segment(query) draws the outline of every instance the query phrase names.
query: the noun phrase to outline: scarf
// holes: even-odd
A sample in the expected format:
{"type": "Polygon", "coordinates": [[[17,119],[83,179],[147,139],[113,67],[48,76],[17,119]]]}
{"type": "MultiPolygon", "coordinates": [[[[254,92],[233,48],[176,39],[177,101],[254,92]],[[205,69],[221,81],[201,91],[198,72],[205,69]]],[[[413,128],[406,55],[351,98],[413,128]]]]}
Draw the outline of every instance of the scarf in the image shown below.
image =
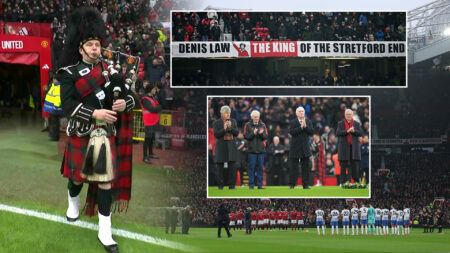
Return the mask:
{"type": "MultiPolygon", "coordinates": [[[[345,129],[347,132],[349,128],[350,130],[351,126],[352,128],[353,126],[354,121],[353,118],[349,124],[348,121],[345,119],[344,118],[345,125],[345,129]]],[[[347,136],[347,141],[349,145],[352,145],[352,137],[351,133],[348,133],[347,136]]]]}

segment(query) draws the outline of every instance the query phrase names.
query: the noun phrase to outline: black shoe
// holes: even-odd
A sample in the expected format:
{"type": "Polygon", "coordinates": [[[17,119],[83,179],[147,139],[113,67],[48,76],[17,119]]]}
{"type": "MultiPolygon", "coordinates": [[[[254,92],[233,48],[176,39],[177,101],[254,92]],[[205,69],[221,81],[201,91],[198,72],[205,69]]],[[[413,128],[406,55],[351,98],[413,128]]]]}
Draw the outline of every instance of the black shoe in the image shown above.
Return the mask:
{"type": "Polygon", "coordinates": [[[233,186],[229,187],[229,190],[235,190],[235,188],[236,187],[233,186]]]}
{"type": "Polygon", "coordinates": [[[228,238],[232,237],[232,234],[230,234],[229,233],[228,238]]]}
{"type": "Polygon", "coordinates": [[[252,186],[250,186],[249,189],[252,190],[255,188],[252,186]]]}
{"type": "Polygon", "coordinates": [[[219,190],[223,190],[223,187],[218,187],[219,190]]]}
{"type": "Polygon", "coordinates": [[[291,185],[289,188],[290,189],[294,189],[294,186],[291,185]]]}
{"type": "Polygon", "coordinates": [[[71,217],[66,216],[67,221],[69,222],[73,222],[77,221],[79,217],[73,218],[69,218],[71,217]]]}
{"type": "Polygon", "coordinates": [[[111,253],[119,253],[119,249],[117,244],[109,245],[108,246],[104,245],[103,244],[100,240],[99,238],[98,240],[103,246],[106,251],[106,252],[111,253]]]}
{"type": "Polygon", "coordinates": [[[216,237],[219,238],[221,238],[221,236],[216,237]]]}
{"type": "Polygon", "coordinates": [[[150,158],[146,157],[146,159],[145,157],[143,161],[148,164],[152,164],[152,160],[151,162],[150,158]]]}
{"type": "Polygon", "coordinates": [[[304,186],[303,189],[312,189],[308,186],[304,186]]]}
{"type": "Polygon", "coordinates": [[[260,186],[259,185],[257,189],[266,189],[264,187],[260,186]]]}
{"type": "Polygon", "coordinates": [[[147,157],[155,159],[159,159],[159,157],[154,154],[151,154],[147,157]]]}

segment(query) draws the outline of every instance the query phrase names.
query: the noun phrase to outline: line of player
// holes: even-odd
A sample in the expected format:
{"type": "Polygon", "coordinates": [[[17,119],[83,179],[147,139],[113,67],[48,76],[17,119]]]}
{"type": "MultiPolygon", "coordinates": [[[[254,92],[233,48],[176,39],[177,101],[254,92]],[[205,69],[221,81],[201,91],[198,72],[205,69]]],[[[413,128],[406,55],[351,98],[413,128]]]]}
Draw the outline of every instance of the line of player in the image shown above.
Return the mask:
{"type": "MultiPolygon", "coordinates": [[[[343,228],[343,235],[350,235],[349,229],[350,225],[350,218],[351,216],[352,235],[359,235],[359,228],[361,227],[361,235],[410,235],[410,209],[406,207],[397,211],[392,204],[390,211],[387,207],[385,209],[375,208],[370,204],[368,208],[363,204],[358,208],[354,202],[351,209],[344,209],[340,211],[332,208],[328,215],[331,219],[331,235],[339,235],[339,220],[343,228]],[[391,233],[389,233],[389,222],[391,226],[391,233]]],[[[294,210],[289,212],[286,207],[284,211],[280,209],[276,212],[272,208],[270,212],[266,208],[251,212],[251,226],[252,230],[269,231],[273,231],[277,229],[280,231],[286,231],[290,228],[293,231],[306,228],[304,220],[305,216],[304,212],[294,210]]],[[[229,213],[230,227],[234,229],[241,229],[245,226],[244,214],[242,210],[229,213]]],[[[322,235],[325,235],[325,212],[318,208],[315,213],[317,232],[321,236],[320,228],[322,228],[322,235]]]]}
{"type": "MultiPolygon", "coordinates": [[[[389,235],[389,217],[391,222],[391,235],[410,235],[410,209],[406,207],[402,210],[398,210],[392,205],[390,210],[386,208],[382,209],[378,208],[374,208],[371,203],[367,208],[363,203],[359,209],[355,203],[353,203],[351,210],[345,209],[340,212],[335,209],[331,210],[329,216],[331,216],[331,235],[334,235],[334,230],[336,230],[336,235],[339,235],[339,218],[341,215],[342,219],[343,235],[349,235],[350,215],[351,217],[352,231],[352,235],[359,234],[359,224],[361,227],[361,235],[389,235]]],[[[320,209],[315,211],[316,219],[316,223],[318,235],[320,235],[320,227],[322,227],[322,234],[325,235],[324,215],[324,211],[320,209]]]]}

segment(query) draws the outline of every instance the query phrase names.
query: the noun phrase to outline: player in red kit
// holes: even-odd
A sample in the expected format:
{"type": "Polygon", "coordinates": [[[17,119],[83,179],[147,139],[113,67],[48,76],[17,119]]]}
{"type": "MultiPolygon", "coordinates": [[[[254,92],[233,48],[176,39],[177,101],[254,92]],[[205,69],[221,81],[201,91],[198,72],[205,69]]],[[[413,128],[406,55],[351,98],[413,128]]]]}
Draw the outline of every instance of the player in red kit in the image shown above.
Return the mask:
{"type": "Polygon", "coordinates": [[[256,211],[253,211],[251,214],[251,224],[252,230],[256,230],[257,220],[257,216],[258,216],[256,211]]]}
{"type": "Polygon", "coordinates": [[[276,225],[276,212],[275,214],[274,209],[271,209],[271,212],[269,212],[270,230],[271,228],[272,232],[275,227],[276,225]]]}
{"type": "Polygon", "coordinates": [[[258,230],[263,229],[264,227],[264,215],[262,210],[260,209],[258,213],[258,230]]]}
{"type": "Polygon", "coordinates": [[[293,212],[292,210],[290,214],[291,224],[291,231],[294,231],[294,229],[297,230],[297,212],[294,208],[293,212]]]}
{"type": "Polygon", "coordinates": [[[279,210],[278,208],[277,215],[277,221],[279,232],[282,227],[283,225],[283,213],[280,208],[279,210]]]}
{"type": "Polygon", "coordinates": [[[242,223],[243,219],[243,212],[241,208],[236,214],[237,220],[237,228],[238,226],[239,230],[242,230],[243,222],[242,223]]]}
{"type": "Polygon", "coordinates": [[[283,213],[283,230],[287,231],[288,224],[289,220],[289,211],[288,213],[287,209],[286,207],[283,213]]]}
{"type": "Polygon", "coordinates": [[[236,214],[234,212],[230,212],[229,214],[230,224],[229,224],[231,229],[232,226],[233,230],[235,230],[235,226],[236,214]]]}
{"type": "Polygon", "coordinates": [[[264,229],[265,227],[268,232],[269,224],[269,212],[266,207],[263,212],[264,220],[264,229]]]}
{"type": "Polygon", "coordinates": [[[304,215],[303,211],[298,211],[297,213],[297,217],[298,227],[302,226],[300,227],[302,227],[302,231],[304,231],[304,215]]]}

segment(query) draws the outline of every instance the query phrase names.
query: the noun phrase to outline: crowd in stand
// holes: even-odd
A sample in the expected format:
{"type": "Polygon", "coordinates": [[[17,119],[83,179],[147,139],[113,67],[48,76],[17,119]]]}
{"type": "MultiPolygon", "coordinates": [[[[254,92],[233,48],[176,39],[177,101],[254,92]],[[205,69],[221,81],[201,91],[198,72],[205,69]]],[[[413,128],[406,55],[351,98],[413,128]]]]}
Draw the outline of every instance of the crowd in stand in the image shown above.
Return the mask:
{"type": "Polygon", "coordinates": [[[267,73],[239,73],[223,76],[216,76],[211,74],[206,71],[194,72],[184,71],[181,73],[177,73],[174,77],[174,85],[181,86],[397,86],[405,84],[405,79],[397,75],[387,76],[352,75],[352,74],[339,73],[336,77],[329,76],[322,78],[305,73],[293,73],[283,77],[278,74],[271,75],[267,73]]]}
{"type": "Polygon", "coordinates": [[[406,12],[400,12],[219,12],[212,11],[208,12],[174,12],[172,18],[173,41],[219,41],[224,40],[221,34],[230,32],[233,41],[295,41],[299,40],[306,41],[404,41],[406,37],[406,12]]]}

